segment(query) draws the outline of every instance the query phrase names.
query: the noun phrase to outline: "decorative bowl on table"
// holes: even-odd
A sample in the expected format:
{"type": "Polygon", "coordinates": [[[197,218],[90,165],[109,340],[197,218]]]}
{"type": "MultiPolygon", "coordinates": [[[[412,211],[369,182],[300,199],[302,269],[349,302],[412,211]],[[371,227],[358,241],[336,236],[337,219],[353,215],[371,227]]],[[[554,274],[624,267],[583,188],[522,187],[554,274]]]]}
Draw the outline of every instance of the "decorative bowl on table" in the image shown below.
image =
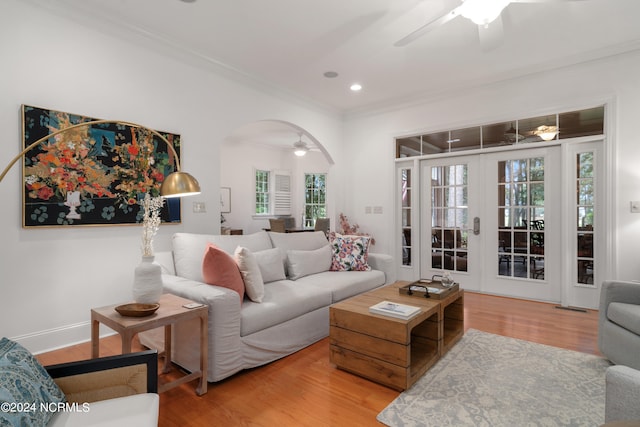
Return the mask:
{"type": "Polygon", "coordinates": [[[160,306],[159,304],[152,304],[132,303],[116,306],[115,309],[116,311],[123,316],[132,317],[141,317],[148,316],[154,313],[160,306]]]}

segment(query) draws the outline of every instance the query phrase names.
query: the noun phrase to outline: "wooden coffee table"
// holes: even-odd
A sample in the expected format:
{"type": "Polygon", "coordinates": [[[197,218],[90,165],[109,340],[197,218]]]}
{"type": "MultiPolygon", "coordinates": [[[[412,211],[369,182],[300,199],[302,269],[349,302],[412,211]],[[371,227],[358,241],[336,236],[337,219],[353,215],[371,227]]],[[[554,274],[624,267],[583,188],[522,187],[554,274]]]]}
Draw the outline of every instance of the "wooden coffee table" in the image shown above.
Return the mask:
{"type": "Polygon", "coordinates": [[[337,367],[398,390],[408,389],[441,357],[463,336],[464,307],[463,291],[459,290],[440,300],[433,298],[424,298],[400,294],[398,288],[410,282],[397,282],[388,286],[367,292],[330,306],[330,359],[337,367]],[[420,307],[421,313],[408,320],[369,313],[369,307],[384,300],[420,307]]]}

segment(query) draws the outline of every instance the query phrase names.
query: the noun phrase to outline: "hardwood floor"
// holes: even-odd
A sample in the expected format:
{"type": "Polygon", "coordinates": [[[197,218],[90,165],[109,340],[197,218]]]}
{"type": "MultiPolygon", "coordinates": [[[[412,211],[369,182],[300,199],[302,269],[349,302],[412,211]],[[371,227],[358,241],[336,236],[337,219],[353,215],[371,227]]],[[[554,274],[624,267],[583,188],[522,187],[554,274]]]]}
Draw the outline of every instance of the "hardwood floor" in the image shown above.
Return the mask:
{"type": "MultiPolygon", "coordinates": [[[[262,367],[241,372],[219,383],[210,383],[208,393],[200,398],[194,392],[195,381],[160,394],[160,427],[207,426],[365,426],[380,425],[374,417],[400,393],[338,369],[329,363],[329,347],[327,338],[290,356],[262,367]]],[[[555,305],[465,292],[465,330],[472,328],[492,333],[597,355],[597,311],[581,312],[559,309],[555,305]]],[[[38,359],[45,365],[90,358],[90,344],[87,343],[40,355],[38,359]]],[[[101,341],[101,355],[118,354],[120,349],[118,337],[110,337],[101,341]]],[[[137,342],[133,350],[142,349],[137,342]]]]}

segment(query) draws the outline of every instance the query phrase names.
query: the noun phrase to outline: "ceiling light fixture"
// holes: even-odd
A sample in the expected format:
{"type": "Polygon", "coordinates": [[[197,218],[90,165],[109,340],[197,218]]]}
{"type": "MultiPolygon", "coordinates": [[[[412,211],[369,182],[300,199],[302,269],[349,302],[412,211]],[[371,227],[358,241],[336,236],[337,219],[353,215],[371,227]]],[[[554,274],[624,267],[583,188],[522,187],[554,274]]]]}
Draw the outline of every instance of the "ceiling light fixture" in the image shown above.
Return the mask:
{"type": "Polygon", "coordinates": [[[458,9],[459,13],[466,18],[478,25],[485,26],[485,27],[499,16],[502,11],[510,2],[509,0],[465,0],[463,4],[458,9]]]}
{"type": "Polygon", "coordinates": [[[309,149],[306,143],[301,140],[302,135],[300,133],[299,137],[299,141],[295,142],[293,145],[294,150],[294,154],[299,157],[301,157],[305,155],[309,149]]]}
{"type": "Polygon", "coordinates": [[[535,131],[532,133],[538,136],[545,141],[550,141],[554,139],[559,132],[558,131],[558,127],[556,126],[550,126],[542,125],[538,127],[537,127],[535,131]]]}
{"type": "Polygon", "coordinates": [[[350,86],[350,90],[356,92],[360,91],[362,89],[362,85],[358,83],[355,83],[350,86]]]}

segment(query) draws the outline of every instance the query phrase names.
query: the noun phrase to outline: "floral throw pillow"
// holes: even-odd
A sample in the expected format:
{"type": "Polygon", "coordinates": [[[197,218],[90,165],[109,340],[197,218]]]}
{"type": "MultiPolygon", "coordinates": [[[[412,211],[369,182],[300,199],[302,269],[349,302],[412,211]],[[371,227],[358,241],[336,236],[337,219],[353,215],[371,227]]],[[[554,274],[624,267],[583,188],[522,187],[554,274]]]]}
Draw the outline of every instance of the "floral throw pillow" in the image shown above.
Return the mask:
{"type": "Polygon", "coordinates": [[[369,246],[371,238],[368,236],[346,235],[341,235],[331,231],[329,238],[330,245],[332,250],[332,259],[330,271],[368,271],[372,268],[367,264],[369,246]]]}

